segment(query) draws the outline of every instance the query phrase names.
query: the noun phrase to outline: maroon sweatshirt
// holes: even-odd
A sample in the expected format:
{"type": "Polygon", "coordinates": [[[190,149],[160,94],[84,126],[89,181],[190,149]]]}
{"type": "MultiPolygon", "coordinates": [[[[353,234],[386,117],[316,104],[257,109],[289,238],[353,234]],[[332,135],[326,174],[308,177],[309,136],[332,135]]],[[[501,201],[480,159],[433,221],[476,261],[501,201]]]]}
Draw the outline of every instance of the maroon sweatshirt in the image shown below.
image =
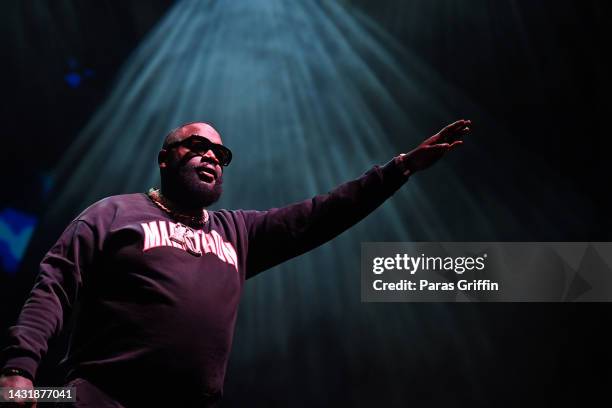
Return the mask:
{"type": "Polygon", "coordinates": [[[240,299],[245,279],[327,242],[369,214],[395,192],[407,179],[393,160],[383,167],[376,166],[358,179],[345,183],[326,194],[281,208],[264,211],[209,211],[210,221],[202,230],[195,230],[188,245],[171,241],[177,222],[160,209],[144,194],[131,194],[108,197],[90,206],[71,223],[41,262],[39,275],[15,326],[9,329],[9,345],[4,351],[4,367],[19,368],[34,376],[51,337],[57,334],[70,319],[74,322],[68,353],[63,362],[69,367],[69,378],[84,377],[125,402],[155,388],[180,386],[190,394],[221,394],[240,299]]]}

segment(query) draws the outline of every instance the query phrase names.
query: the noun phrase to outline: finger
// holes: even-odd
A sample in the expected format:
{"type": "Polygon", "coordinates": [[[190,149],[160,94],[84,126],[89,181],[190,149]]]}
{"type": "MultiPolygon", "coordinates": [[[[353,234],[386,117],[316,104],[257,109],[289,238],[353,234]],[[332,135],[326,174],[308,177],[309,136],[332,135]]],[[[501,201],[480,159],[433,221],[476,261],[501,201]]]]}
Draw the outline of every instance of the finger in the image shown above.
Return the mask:
{"type": "Polygon", "coordinates": [[[457,121],[456,121],[448,125],[445,128],[444,127],[440,133],[444,133],[456,131],[471,125],[471,120],[462,119],[457,121]]]}
{"type": "Polygon", "coordinates": [[[429,150],[440,156],[441,156],[447,153],[450,149],[450,144],[448,143],[438,143],[440,144],[436,144],[429,146],[428,147],[428,151],[429,150]]]}
{"type": "Polygon", "coordinates": [[[452,149],[463,144],[463,141],[461,140],[457,140],[450,144],[450,149],[452,149]]]}
{"type": "Polygon", "coordinates": [[[456,121],[448,125],[443,128],[443,131],[449,131],[460,128],[464,126],[465,126],[464,121],[463,119],[456,121]]]}
{"type": "Polygon", "coordinates": [[[468,133],[471,129],[472,120],[461,119],[450,124],[445,127],[440,131],[434,135],[425,140],[421,145],[427,145],[432,146],[440,142],[448,142],[450,138],[457,133],[464,134],[468,133]]]}
{"type": "Polygon", "coordinates": [[[438,143],[442,142],[447,143],[453,143],[458,140],[459,140],[469,133],[470,133],[471,129],[472,128],[467,127],[463,127],[465,128],[458,129],[444,135],[437,141],[438,143]]]}
{"type": "Polygon", "coordinates": [[[455,141],[452,139],[459,135],[463,135],[469,133],[471,129],[470,124],[471,126],[471,121],[467,120],[460,120],[448,126],[442,131],[438,134],[439,136],[437,142],[443,141],[446,142],[450,142],[455,141]]]}

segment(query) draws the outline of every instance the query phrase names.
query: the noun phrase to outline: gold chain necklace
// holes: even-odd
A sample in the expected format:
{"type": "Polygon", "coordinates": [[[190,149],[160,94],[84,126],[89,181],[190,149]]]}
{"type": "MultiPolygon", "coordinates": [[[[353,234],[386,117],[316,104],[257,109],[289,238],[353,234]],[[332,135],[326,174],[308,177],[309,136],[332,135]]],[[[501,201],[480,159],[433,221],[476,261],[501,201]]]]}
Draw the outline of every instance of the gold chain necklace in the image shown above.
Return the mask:
{"type": "Polygon", "coordinates": [[[162,195],[159,189],[151,188],[148,192],[149,198],[161,209],[173,217],[187,224],[203,227],[209,222],[209,215],[207,209],[202,209],[202,215],[198,216],[185,215],[172,207],[177,208],[169,200],[162,195]]]}

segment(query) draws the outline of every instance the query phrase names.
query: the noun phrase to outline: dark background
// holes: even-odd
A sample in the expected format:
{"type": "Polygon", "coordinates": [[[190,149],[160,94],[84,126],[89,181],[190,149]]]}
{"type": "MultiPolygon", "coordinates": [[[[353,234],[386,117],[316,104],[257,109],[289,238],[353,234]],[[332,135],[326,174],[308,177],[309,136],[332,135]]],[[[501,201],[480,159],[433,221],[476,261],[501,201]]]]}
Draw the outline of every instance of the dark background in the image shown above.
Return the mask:
{"type": "MultiPolygon", "coordinates": [[[[474,140],[501,168],[483,171],[478,159],[452,162],[459,178],[465,179],[468,193],[484,206],[491,196],[511,210],[513,220],[523,220],[522,228],[509,229],[510,220],[500,219],[494,235],[480,234],[459,223],[451,224],[451,240],[610,241],[608,150],[610,145],[607,121],[610,116],[609,7],[604,1],[376,1],[343,1],[349,11],[370,18],[453,89],[446,100],[452,111],[461,114],[462,99],[452,98],[458,91],[486,113],[486,123],[474,125],[474,140]],[[480,179],[488,189],[469,187],[471,179],[480,179]]],[[[282,359],[271,349],[253,347],[247,354],[240,338],[245,317],[240,315],[235,347],[237,355],[232,357],[226,381],[227,406],[318,405],[345,403],[353,405],[416,406],[494,406],[582,404],[603,394],[610,381],[609,304],[476,304],[430,305],[360,304],[358,300],[347,303],[342,311],[356,319],[353,332],[338,332],[338,316],[320,314],[307,325],[282,329],[286,347],[282,359]],[[405,349],[399,349],[402,328],[387,328],[382,334],[394,337],[393,347],[381,341],[372,344],[368,332],[373,329],[367,316],[403,313],[409,308],[420,340],[418,349],[407,339],[405,349]],[[410,355],[409,363],[397,362],[410,355]]],[[[169,1],[37,2],[6,1],[1,4],[4,103],[2,109],[3,136],[1,209],[14,208],[38,218],[45,215],[46,203],[62,180],[47,180],[71,143],[109,93],[121,65],[173,3],[169,1]],[[65,79],[72,71],[81,74],[82,82],[74,88],[65,79]]],[[[32,267],[45,252],[40,247],[27,250],[28,258],[17,272],[0,271],[0,320],[3,332],[15,319],[37,272],[32,267]]],[[[39,383],[59,382],[62,375],[53,367],[63,348],[58,340],[41,369],[39,383]]],[[[54,241],[56,232],[36,231],[36,235],[46,244],[54,241]]]]}

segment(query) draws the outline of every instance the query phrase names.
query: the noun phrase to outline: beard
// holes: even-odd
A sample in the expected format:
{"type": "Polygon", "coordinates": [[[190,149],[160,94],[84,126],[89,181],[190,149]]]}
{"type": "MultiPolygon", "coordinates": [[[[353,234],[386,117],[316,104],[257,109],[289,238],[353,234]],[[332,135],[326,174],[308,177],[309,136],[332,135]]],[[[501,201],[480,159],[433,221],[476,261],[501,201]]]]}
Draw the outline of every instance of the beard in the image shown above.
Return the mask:
{"type": "Polygon", "coordinates": [[[173,201],[185,208],[194,208],[192,209],[207,207],[218,201],[222,194],[223,175],[220,171],[213,182],[207,183],[201,180],[197,173],[197,168],[200,164],[185,163],[183,162],[169,168],[162,173],[162,189],[167,196],[173,201]]]}

